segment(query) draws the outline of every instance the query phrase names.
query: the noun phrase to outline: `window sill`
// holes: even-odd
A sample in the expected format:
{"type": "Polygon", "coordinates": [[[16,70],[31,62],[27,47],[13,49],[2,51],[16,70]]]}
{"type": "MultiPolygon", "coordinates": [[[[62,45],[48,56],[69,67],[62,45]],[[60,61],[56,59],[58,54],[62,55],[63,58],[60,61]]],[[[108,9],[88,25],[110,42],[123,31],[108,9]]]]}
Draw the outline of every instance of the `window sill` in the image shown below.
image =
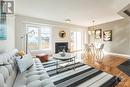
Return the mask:
{"type": "Polygon", "coordinates": [[[31,52],[40,51],[48,51],[52,49],[38,49],[36,50],[30,50],[31,52]]]}
{"type": "Polygon", "coordinates": [[[52,54],[52,50],[50,49],[40,49],[38,50],[31,50],[30,52],[33,56],[37,56],[35,55],[43,53],[50,55],[52,54]]]}

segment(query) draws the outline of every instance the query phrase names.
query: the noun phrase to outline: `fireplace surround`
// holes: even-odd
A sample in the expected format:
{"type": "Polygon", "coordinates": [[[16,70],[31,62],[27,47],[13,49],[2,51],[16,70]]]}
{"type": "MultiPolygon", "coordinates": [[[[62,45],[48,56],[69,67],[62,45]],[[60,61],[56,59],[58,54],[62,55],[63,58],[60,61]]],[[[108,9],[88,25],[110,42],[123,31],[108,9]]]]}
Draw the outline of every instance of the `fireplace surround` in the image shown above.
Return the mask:
{"type": "Polygon", "coordinates": [[[63,51],[63,48],[67,53],[68,47],[68,42],[56,42],[55,45],[55,53],[59,53],[59,52],[63,51]]]}

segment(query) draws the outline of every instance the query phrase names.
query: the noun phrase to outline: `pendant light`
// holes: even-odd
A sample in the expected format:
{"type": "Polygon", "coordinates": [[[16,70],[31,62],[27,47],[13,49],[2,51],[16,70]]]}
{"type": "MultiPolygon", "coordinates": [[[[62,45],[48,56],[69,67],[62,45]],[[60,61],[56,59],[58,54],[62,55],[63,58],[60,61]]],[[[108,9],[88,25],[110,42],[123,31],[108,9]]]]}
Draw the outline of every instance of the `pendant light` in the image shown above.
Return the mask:
{"type": "Polygon", "coordinates": [[[95,32],[95,24],[94,26],[95,21],[93,19],[92,23],[93,23],[92,29],[88,31],[89,36],[90,35],[93,35],[95,32]]]}

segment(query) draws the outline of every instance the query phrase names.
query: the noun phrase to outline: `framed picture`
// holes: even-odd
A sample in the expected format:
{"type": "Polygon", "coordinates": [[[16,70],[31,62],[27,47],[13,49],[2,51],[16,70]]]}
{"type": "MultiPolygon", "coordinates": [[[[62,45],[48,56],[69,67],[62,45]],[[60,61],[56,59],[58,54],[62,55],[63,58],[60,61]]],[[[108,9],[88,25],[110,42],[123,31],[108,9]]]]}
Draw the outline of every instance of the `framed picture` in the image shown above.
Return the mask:
{"type": "Polygon", "coordinates": [[[1,14],[1,11],[0,14],[0,40],[6,40],[7,38],[7,34],[6,21],[6,14],[1,14]]]}
{"type": "Polygon", "coordinates": [[[112,41],[112,30],[105,30],[103,33],[103,40],[106,41],[112,41]]]}
{"type": "Polygon", "coordinates": [[[96,29],[95,32],[95,38],[97,39],[101,39],[102,37],[102,29],[96,29]]]}

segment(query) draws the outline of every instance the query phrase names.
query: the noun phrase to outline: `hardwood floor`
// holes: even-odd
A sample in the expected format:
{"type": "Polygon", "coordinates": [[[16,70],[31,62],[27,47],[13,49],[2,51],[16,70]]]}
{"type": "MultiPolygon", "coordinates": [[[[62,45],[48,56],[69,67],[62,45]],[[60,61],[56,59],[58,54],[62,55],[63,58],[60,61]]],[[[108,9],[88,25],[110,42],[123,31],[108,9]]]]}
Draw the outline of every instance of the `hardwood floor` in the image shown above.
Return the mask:
{"type": "Polygon", "coordinates": [[[111,53],[106,53],[108,54],[105,54],[102,62],[100,62],[92,61],[91,58],[84,58],[84,63],[91,66],[95,68],[103,71],[118,77],[121,78],[121,82],[115,87],[130,87],[130,77],[124,73],[119,69],[116,67],[128,59],[129,56],[128,55],[124,55],[111,53]]]}

